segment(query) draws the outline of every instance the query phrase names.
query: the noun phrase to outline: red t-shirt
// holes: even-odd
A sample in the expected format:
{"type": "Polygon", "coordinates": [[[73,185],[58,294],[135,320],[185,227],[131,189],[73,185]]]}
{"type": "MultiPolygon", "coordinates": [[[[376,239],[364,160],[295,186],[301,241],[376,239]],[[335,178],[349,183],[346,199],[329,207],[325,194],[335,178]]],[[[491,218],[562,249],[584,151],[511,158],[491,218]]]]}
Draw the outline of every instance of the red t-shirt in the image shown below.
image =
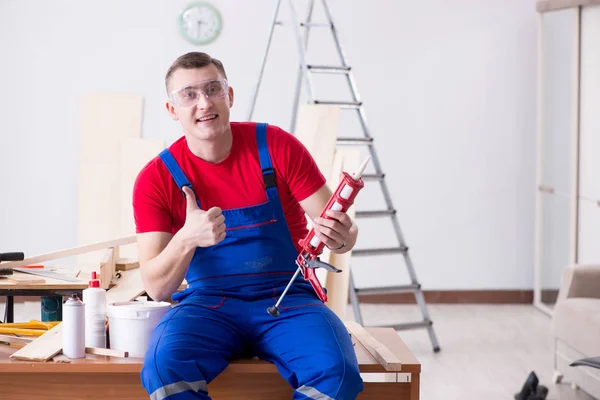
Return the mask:
{"type": "MultiPolygon", "coordinates": [[[[262,203],[267,200],[259,158],[256,137],[256,124],[248,122],[231,122],[233,138],[231,152],[226,159],[214,165],[197,157],[189,150],[185,137],[180,138],[169,147],[171,153],[193,186],[203,211],[215,206],[224,210],[245,207],[262,203]]],[[[299,251],[298,241],[307,235],[307,223],[304,211],[298,203],[314,193],[325,184],[326,180],[308,151],[296,137],[275,126],[268,125],[266,138],[271,159],[276,175],[277,189],[284,213],[294,244],[299,251]]],[[[162,160],[157,156],[147,164],[139,173],[134,186],[133,197],[133,207],[137,233],[152,232],[168,232],[174,234],[184,225],[186,212],[186,200],[162,160]]]]}

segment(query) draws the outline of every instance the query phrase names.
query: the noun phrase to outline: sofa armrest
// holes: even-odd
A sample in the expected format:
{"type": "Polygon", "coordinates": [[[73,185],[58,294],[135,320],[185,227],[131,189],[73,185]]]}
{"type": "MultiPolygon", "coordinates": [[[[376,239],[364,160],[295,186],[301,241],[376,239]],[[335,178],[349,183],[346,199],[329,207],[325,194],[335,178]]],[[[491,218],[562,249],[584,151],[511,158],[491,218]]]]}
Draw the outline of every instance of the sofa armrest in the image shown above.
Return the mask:
{"type": "Polygon", "coordinates": [[[558,302],[575,297],[582,298],[600,298],[600,265],[587,265],[577,264],[566,268],[563,273],[558,299],[558,302]]]}

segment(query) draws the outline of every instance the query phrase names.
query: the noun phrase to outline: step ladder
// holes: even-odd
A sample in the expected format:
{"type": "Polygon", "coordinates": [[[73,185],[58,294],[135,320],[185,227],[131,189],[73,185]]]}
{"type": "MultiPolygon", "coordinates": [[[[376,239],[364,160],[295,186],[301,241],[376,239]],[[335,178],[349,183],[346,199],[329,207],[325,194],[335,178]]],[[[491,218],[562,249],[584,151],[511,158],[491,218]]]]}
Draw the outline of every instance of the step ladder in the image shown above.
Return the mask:
{"type": "MultiPolygon", "coordinates": [[[[363,174],[363,181],[378,181],[387,209],[371,211],[356,211],[355,218],[360,219],[390,217],[398,243],[398,246],[387,248],[355,249],[351,252],[353,257],[370,257],[395,254],[403,256],[411,281],[410,285],[364,289],[356,288],[351,269],[349,295],[356,321],[363,326],[358,294],[362,296],[397,293],[413,293],[422,315],[422,321],[389,325],[398,330],[426,328],[430,337],[434,352],[438,352],[440,348],[436,337],[422,291],[416,275],[398,219],[375,148],[374,140],[367,125],[363,103],[360,99],[352,70],[345,56],[326,0],[321,1],[326,23],[317,23],[312,20],[316,0],[309,0],[306,20],[299,22],[294,2],[299,0],[288,0],[290,15],[300,58],[290,128],[290,132],[294,131],[302,86],[304,81],[306,96],[310,104],[335,105],[345,110],[353,110],[357,112],[361,127],[362,137],[337,137],[337,145],[367,146],[375,173],[363,174]],[[307,56],[309,32],[311,28],[320,28],[329,30],[332,35],[339,59],[339,65],[315,65],[307,63],[307,56]],[[351,97],[350,101],[330,101],[318,100],[314,98],[313,74],[339,74],[344,75],[349,86],[351,97]],[[304,29],[304,36],[300,30],[304,29]]],[[[248,113],[248,122],[252,119],[272,40],[276,27],[286,25],[278,19],[282,0],[276,0],[275,8],[262,63],[248,113]]]]}

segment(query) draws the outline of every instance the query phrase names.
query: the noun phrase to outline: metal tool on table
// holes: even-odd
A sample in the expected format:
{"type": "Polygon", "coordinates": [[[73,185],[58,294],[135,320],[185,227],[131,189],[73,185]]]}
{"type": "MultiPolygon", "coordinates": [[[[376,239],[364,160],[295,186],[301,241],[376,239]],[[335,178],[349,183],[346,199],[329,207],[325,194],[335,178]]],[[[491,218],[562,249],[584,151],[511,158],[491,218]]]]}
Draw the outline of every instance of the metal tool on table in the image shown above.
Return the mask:
{"type": "MultiPolygon", "coordinates": [[[[267,309],[268,313],[275,317],[279,315],[279,305],[293,283],[301,272],[305,280],[309,281],[321,301],[326,302],[327,296],[316,275],[316,268],[323,268],[331,272],[338,273],[342,271],[333,266],[320,260],[319,257],[323,250],[325,245],[316,235],[313,227],[308,234],[300,243],[303,248],[302,252],[298,255],[296,262],[298,268],[286,287],[275,305],[267,309]]],[[[368,157],[362,164],[357,172],[352,176],[346,172],[342,172],[342,179],[321,213],[320,217],[329,219],[326,213],[330,210],[345,212],[352,206],[358,193],[364,186],[364,182],[361,177],[371,157],[368,157]]]]}
{"type": "Polygon", "coordinates": [[[33,268],[21,267],[17,267],[12,269],[15,271],[49,278],[73,282],[81,282],[81,280],[76,278],[47,269],[43,268],[33,268]]]}

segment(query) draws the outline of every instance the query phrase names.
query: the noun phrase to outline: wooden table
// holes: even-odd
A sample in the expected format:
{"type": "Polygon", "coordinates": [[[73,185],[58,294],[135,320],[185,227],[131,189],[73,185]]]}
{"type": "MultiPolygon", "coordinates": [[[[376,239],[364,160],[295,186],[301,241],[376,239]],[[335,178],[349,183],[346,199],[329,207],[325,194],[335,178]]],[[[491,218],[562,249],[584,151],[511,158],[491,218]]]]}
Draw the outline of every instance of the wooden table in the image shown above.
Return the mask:
{"type": "MultiPolygon", "coordinates": [[[[55,400],[68,398],[75,399],[107,399],[134,400],[149,399],[147,394],[140,384],[141,359],[133,358],[115,358],[87,355],[85,359],[74,360],[70,363],[16,361],[8,357],[16,350],[5,346],[0,346],[0,388],[3,398],[16,400],[35,399],[55,400]]],[[[364,390],[357,398],[363,400],[419,400],[421,365],[395,331],[391,328],[367,328],[368,332],[376,339],[385,345],[402,363],[401,367],[394,371],[386,371],[360,343],[355,343],[356,352],[365,381],[364,390]]],[[[260,360],[236,360],[209,385],[209,395],[215,400],[236,400],[242,398],[248,400],[291,400],[293,390],[279,374],[274,365],[260,360]]]]}
{"type": "Polygon", "coordinates": [[[4,277],[0,276],[0,296],[7,296],[7,302],[6,307],[7,313],[7,318],[6,322],[14,322],[14,296],[69,296],[74,293],[78,293],[81,296],[82,291],[88,287],[88,282],[83,280],[76,282],[43,277],[14,271],[14,276],[29,277],[37,278],[44,281],[37,283],[14,282],[8,280],[4,277]]]}

